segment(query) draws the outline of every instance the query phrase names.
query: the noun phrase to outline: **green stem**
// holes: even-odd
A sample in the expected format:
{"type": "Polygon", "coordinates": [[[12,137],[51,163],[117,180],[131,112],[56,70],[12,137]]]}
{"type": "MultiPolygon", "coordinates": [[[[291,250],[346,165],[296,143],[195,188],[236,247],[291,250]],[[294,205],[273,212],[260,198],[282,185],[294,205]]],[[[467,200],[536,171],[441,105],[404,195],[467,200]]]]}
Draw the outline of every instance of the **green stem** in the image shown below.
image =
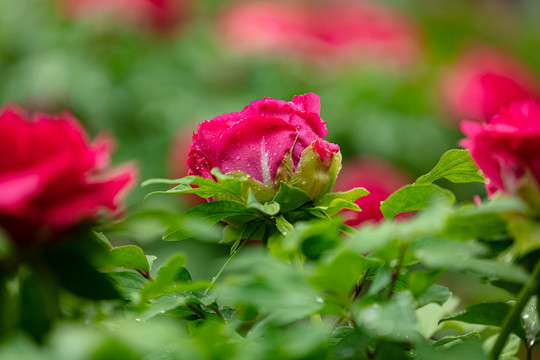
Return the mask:
{"type": "MultiPolygon", "coordinates": [[[[223,266],[221,268],[214,278],[213,277],[211,284],[206,288],[204,295],[208,294],[209,290],[213,287],[220,276],[225,269],[231,261],[242,248],[249,242],[251,237],[254,235],[257,230],[257,227],[254,227],[250,233],[245,237],[245,241],[239,246],[235,250],[230,256],[223,266]]],[[[245,228],[244,232],[242,233],[241,238],[244,238],[244,234],[248,228],[245,228]]]]}
{"type": "Polygon", "coordinates": [[[511,332],[520,321],[521,313],[531,297],[535,294],[538,289],[538,284],[540,281],[540,260],[536,264],[530,279],[528,283],[523,287],[518,297],[517,301],[505,318],[503,322],[501,331],[491,351],[491,359],[497,360],[506,343],[507,340],[511,332]]]}
{"type": "Polygon", "coordinates": [[[223,272],[228,265],[240,250],[248,243],[249,239],[246,239],[231,255],[221,268],[214,278],[212,279],[211,283],[207,288],[205,291],[205,295],[208,294],[209,290],[214,286],[216,282],[223,272]]]}
{"type": "Polygon", "coordinates": [[[392,273],[387,295],[387,300],[390,300],[393,295],[395,286],[400,274],[402,267],[406,251],[407,251],[408,245],[406,243],[401,245],[401,252],[399,256],[398,262],[393,272],[392,273]]]}
{"type": "Polygon", "coordinates": [[[213,310],[215,314],[219,316],[221,320],[225,322],[226,321],[224,317],[219,308],[219,305],[215,302],[208,307],[213,310]]]}

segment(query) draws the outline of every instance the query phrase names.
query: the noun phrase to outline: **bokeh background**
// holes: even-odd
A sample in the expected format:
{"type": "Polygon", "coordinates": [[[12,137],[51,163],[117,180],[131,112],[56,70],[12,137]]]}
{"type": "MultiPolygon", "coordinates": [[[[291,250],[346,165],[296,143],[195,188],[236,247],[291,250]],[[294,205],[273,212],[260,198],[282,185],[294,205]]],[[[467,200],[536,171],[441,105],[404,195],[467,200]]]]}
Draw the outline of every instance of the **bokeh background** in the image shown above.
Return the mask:
{"type": "MultiPolygon", "coordinates": [[[[289,101],[293,95],[314,92],[321,97],[321,114],[329,129],[328,140],[340,145],[345,164],[369,158],[369,164],[384,163],[409,181],[431,170],[445,150],[458,147],[460,137],[459,122],[464,118],[483,120],[490,116],[490,103],[537,93],[540,76],[540,3],[535,0],[361,1],[314,0],[296,1],[152,0],[0,0],[0,104],[17,103],[33,111],[56,113],[68,110],[80,119],[93,137],[104,130],[118,140],[114,163],[135,161],[141,169],[140,179],[181,177],[186,174],[185,160],[191,136],[198,122],[229,112],[238,111],[251,102],[266,96],[289,101]],[[504,99],[486,90],[487,85],[504,99]]],[[[180,248],[188,253],[188,267],[195,277],[210,277],[221,263],[215,260],[228,250],[208,242],[164,243],[159,239],[167,223],[193,203],[191,197],[155,196],[143,203],[144,194],[157,188],[136,188],[129,198],[125,218],[108,229],[115,243],[137,243],[162,260],[180,248]]],[[[471,201],[475,195],[485,196],[482,185],[447,185],[461,201],[471,201]]],[[[391,180],[392,172],[386,172],[381,181],[391,180]]]]}

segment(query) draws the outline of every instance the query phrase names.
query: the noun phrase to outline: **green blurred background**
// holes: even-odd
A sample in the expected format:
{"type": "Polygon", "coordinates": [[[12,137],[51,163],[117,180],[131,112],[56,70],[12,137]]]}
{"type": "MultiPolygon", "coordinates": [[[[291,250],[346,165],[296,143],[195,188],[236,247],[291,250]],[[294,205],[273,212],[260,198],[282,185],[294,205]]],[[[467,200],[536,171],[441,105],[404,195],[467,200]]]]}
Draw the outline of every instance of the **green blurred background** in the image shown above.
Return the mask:
{"type": "MultiPolygon", "coordinates": [[[[293,95],[314,92],[321,97],[321,114],[329,130],[328,140],[339,144],[345,160],[360,155],[373,155],[390,162],[414,178],[430,170],[445,150],[456,147],[461,136],[455,119],[441,95],[441,82],[446,72],[465,47],[475,44],[485,44],[511,54],[540,75],[540,4],[536,1],[449,1],[384,1],[388,6],[397,8],[418,27],[420,51],[415,63],[394,67],[378,66],[377,62],[350,61],[345,64],[328,59],[311,61],[282,53],[248,54],[236,51],[224,40],[218,25],[221,14],[233,2],[217,0],[193,0],[179,18],[177,26],[166,34],[122,21],[122,15],[77,17],[67,16],[58,1],[32,0],[0,0],[0,104],[15,102],[33,111],[54,113],[69,110],[82,121],[92,136],[104,130],[116,137],[118,146],[114,159],[116,164],[133,160],[140,166],[140,180],[174,176],[171,172],[171,146],[177,133],[183,130],[187,139],[199,121],[207,120],[226,112],[239,111],[250,102],[267,96],[290,101],[293,95]]],[[[215,273],[216,264],[208,264],[209,253],[219,256],[224,249],[207,244],[165,244],[159,240],[165,225],[163,219],[172,218],[187,206],[182,197],[162,196],[151,198],[143,204],[143,195],[156,188],[136,188],[130,196],[126,220],[114,225],[116,243],[135,242],[162,258],[179,248],[188,252],[188,266],[197,278],[215,273]]],[[[456,192],[458,200],[467,201],[475,194],[484,195],[483,186],[442,184],[456,192]]]]}

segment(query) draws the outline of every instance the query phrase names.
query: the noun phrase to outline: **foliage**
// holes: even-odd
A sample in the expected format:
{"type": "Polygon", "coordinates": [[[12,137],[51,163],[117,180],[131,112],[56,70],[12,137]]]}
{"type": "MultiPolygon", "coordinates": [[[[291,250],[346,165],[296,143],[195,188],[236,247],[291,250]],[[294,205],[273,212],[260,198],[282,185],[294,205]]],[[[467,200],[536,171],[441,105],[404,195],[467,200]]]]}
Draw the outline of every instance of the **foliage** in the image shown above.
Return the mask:
{"type": "MultiPolygon", "coordinates": [[[[538,329],[536,298],[538,265],[531,275],[528,264],[503,260],[522,246],[506,240],[509,236],[506,225],[527,213],[522,203],[513,199],[495,198],[481,205],[453,205],[448,197],[426,197],[414,189],[426,187],[440,175],[463,181],[477,181],[478,177],[460,174],[476,172],[473,162],[459,150],[443,154],[443,159],[421,182],[399,190],[382,205],[396,213],[413,210],[418,212],[408,219],[365,225],[356,230],[342,226],[337,212],[342,209],[355,209],[354,199],[367,193],[362,188],[343,193],[330,193],[310,201],[303,191],[283,183],[272,201],[259,203],[250,191],[242,194],[242,184],[246,179],[227,176],[215,171],[217,182],[192,176],[172,181],[152,180],[147,184],[168,183],[178,184],[171,189],[152,194],[195,193],[205,197],[228,195],[231,200],[212,201],[194,207],[178,217],[165,232],[164,240],[181,241],[193,238],[205,241],[205,228],[224,223],[222,242],[231,245],[231,256],[212,280],[192,280],[184,255],[174,254],[158,269],[152,269],[153,258],[134,245],[112,246],[103,234],[87,231],[62,245],[37,254],[38,258],[20,258],[23,265],[11,268],[11,275],[3,276],[2,308],[12,319],[4,319],[4,345],[0,351],[2,357],[40,358],[44,353],[59,358],[103,358],[112,356],[125,358],[218,359],[369,359],[452,359],[456,358],[487,359],[489,353],[508,360],[516,355],[520,340],[529,350],[535,346],[538,329]],[[451,273],[465,274],[507,289],[515,288],[519,293],[516,303],[509,301],[474,303],[461,312],[456,309],[459,299],[441,280],[451,273]],[[77,317],[93,324],[90,328],[77,325],[77,317]],[[510,340],[507,344],[492,337],[495,332],[510,340]],[[27,334],[44,345],[37,346],[23,334],[27,334]],[[68,346],[68,342],[89,344],[76,348],[68,346]],[[471,221],[482,226],[469,226],[471,221]]],[[[7,268],[16,253],[5,249],[2,265],[7,268]]]]}
{"type": "Polygon", "coordinates": [[[361,211],[355,201],[369,192],[362,188],[325,194],[313,199],[293,184],[281,183],[272,199],[262,202],[246,183],[249,179],[212,170],[216,180],[192,176],[171,180],[150,180],[130,196],[125,220],[83,225],[60,244],[16,248],[6,234],[0,233],[0,359],[249,359],[428,359],[517,359],[538,352],[539,225],[534,188],[521,198],[505,195],[469,201],[475,193],[482,196],[484,179],[466,150],[451,149],[462,136],[448,119],[452,116],[437,93],[446,68],[465,44],[484,42],[515,52],[520,59],[538,68],[537,5],[532,1],[491,4],[461,0],[443,3],[386,1],[405,10],[420,23],[424,53],[418,63],[399,70],[372,65],[307,62],[296,59],[239,55],[220,43],[219,16],[228,0],[199,0],[197,14],[166,38],[114,22],[68,19],[58,11],[59,1],[0,1],[0,103],[17,102],[28,108],[47,112],[72,111],[93,136],[106,127],[119,141],[115,162],[136,158],[143,179],[171,177],[166,160],[174,132],[191,133],[194,123],[240,108],[250,101],[267,96],[283,99],[312,90],[321,96],[329,141],[339,144],[344,160],[363,154],[379,156],[409,172],[417,180],[398,190],[380,205],[386,221],[364,224],[356,229],[343,225],[341,210],[361,211]],[[190,206],[190,195],[210,200],[190,206]],[[149,185],[153,191],[142,201],[149,185]]]}

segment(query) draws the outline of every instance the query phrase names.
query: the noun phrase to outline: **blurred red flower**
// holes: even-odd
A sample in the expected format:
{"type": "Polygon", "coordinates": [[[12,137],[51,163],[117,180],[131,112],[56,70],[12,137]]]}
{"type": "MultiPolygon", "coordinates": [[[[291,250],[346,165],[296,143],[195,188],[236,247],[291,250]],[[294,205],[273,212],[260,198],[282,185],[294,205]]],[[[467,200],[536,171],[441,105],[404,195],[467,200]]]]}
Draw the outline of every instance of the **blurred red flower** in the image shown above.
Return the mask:
{"type": "Polygon", "coordinates": [[[486,187],[490,195],[500,191],[516,195],[519,189],[528,179],[532,179],[536,182],[536,186],[540,186],[540,105],[535,99],[514,102],[501,108],[497,114],[487,123],[482,123],[474,121],[465,121],[461,123],[461,128],[467,138],[461,141],[462,146],[469,149],[472,157],[484,174],[486,179],[486,187]]]}
{"type": "Polygon", "coordinates": [[[109,16],[112,21],[147,27],[162,33],[168,33],[176,29],[185,19],[186,15],[190,12],[191,2],[187,0],[61,0],[61,4],[65,13],[70,17],[74,18],[78,18],[100,16],[109,16]]]}
{"type": "MultiPolygon", "coordinates": [[[[380,209],[381,202],[387,199],[393,192],[410,183],[410,178],[388,163],[372,157],[359,157],[345,162],[334,187],[333,191],[346,191],[356,187],[364,187],[370,192],[369,195],[359,198],[355,203],[360,207],[362,211],[358,212],[350,210],[344,210],[341,214],[346,225],[355,227],[367,222],[378,222],[385,219],[380,209]]],[[[409,216],[411,215],[403,214],[397,217],[409,216]]]]}
{"type": "Polygon", "coordinates": [[[118,212],[122,205],[123,197],[135,181],[137,171],[133,164],[110,169],[109,164],[112,142],[108,137],[100,136],[93,142],[89,141],[86,133],[76,119],[67,114],[52,116],[38,113],[31,121],[22,109],[10,105],[0,112],[0,227],[4,228],[16,244],[23,246],[53,243],[59,241],[66,232],[83,221],[96,219],[100,210],[107,210],[112,215],[118,212]]]}
{"type": "Polygon", "coordinates": [[[280,2],[259,1],[255,2],[241,2],[226,9],[222,15],[220,33],[222,33],[228,45],[241,51],[271,54],[278,53],[302,57],[309,60],[341,60],[355,62],[374,62],[378,64],[407,65],[417,60],[420,52],[419,30],[410,18],[396,9],[376,2],[367,1],[355,2],[335,1],[307,2],[280,2]]]}
{"type": "Polygon", "coordinates": [[[535,77],[527,67],[509,55],[497,50],[484,46],[475,46],[464,53],[446,75],[443,84],[443,92],[446,102],[452,111],[459,120],[463,119],[488,120],[499,111],[501,107],[508,105],[513,101],[527,99],[538,95],[539,91],[535,77]]]}
{"type": "MultiPolygon", "coordinates": [[[[197,124],[187,124],[179,130],[173,139],[169,152],[168,165],[169,173],[172,178],[175,179],[184,177],[188,175],[189,169],[188,164],[187,166],[188,155],[192,141],[193,134],[197,127],[197,124]]],[[[188,206],[194,206],[206,202],[206,200],[194,194],[181,194],[183,199],[188,206]]]]}

